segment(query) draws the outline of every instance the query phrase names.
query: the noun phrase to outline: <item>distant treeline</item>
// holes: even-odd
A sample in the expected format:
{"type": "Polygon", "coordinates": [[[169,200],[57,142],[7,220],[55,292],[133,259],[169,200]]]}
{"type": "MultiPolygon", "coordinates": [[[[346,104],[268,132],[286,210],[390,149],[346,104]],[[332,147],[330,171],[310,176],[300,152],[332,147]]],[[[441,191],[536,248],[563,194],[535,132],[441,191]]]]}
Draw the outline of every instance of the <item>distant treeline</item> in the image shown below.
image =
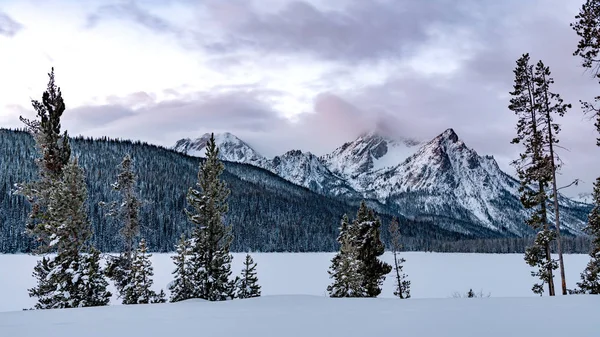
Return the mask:
{"type": "MultiPolygon", "coordinates": [[[[500,253],[504,254],[509,253],[524,253],[527,246],[531,245],[534,239],[532,236],[525,238],[511,238],[479,239],[447,241],[434,240],[430,241],[405,244],[405,249],[409,251],[424,251],[437,252],[460,253],[500,253]]],[[[564,254],[586,254],[590,252],[591,237],[587,236],[563,236],[561,242],[564,254]]],[[[552,253],[557,253],[555,240],[551,246],[552,253]]]]}

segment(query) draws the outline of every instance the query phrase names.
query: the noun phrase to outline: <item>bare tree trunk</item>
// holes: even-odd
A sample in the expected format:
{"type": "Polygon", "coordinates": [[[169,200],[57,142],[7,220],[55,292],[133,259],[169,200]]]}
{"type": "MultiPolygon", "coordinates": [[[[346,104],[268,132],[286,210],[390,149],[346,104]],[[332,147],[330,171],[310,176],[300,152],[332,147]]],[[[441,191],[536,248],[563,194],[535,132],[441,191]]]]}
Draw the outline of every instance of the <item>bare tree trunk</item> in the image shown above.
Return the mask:
{"type": "MultiPolygon", "coordinates": [[[[560,226],[560,215],[559,208],[557,187],[556,176],[556,169],[554,161],[553,145],[550,142],[550,152],[552,160],[551,163],[553,179],[554,210],[555,214],[555,223],[557,238],[556,237],[557,244],[557,248],[559,259],[559,263],[561,278],[562,294],[567,295],[566,281],[564,263],[562,249],[561,245],[560,226]]],[[[549,129],[550,136],[552,134],[551,128],[549,129]]]]}

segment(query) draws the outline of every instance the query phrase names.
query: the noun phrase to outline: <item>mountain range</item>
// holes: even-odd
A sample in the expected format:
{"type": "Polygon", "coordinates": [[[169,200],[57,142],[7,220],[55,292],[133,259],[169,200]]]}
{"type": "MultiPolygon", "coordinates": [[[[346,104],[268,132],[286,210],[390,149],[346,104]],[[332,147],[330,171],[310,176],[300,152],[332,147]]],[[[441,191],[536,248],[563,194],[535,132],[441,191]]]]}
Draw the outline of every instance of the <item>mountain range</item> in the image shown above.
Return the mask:
{"type": "MultiPolygon", "coordinates": [[[[121,202],[112,186],[119,172],[119,164],[127,153],[134,159],[133,169],[137,177],[137,190],[143,205],[140,213],[141,237],[145,238],[151,251],[172,251],[181,234],[190,232],[193,226],[188,220],[184,211],[188,206],[186,199],[187,190],[197,183],[198,166],[203,160],[162,147],[138,142],[103,138],[95,139],[76,137],[71,139],[72,153],[84,170],[88,193],[87,208],[93,232],[91,243],[103,252],[115,252],[123,248],[119,233],[122,225],[118,218],[106,216],[107,210],[99,206],[100,202],[121,202]]],[[[255,251],[318,252],[338,250],[338,228],[343,214],[355,215],[361,198],[328,196],[291,182],[269,171],[253,165],[226,161],[222,177],[231,192],[227,201],[229,209],[224,219],[231,226],[234,236],[231,249],[238,252],[255,251]]],[[[27,132],[0,129],[0,253],[29,252],[35,245],[35,241],[24,233],[30,206],[24,197],[14,194],[15,183],[29,181],[37,178],[36,150],[33,138],[27,132]]],[[[369,206],[375,210],[386,227],[393,217],[398,217],[403,235],[402,243],[407,250],[463,251],[468,250],[508,252],[505,236],[490,230],[467,234],[441,229],[431,221],[411,219],[401,216],[392,205],[385,205],[373,200],[367,200],[369,206]],[[471,241],[480,238],[499,240],[494,247],[471,241]]],[[[282,172],[292,169],[281,163],[272,167],[282,172]]],[[[282,157],[284,163],[292,163],[295,153],[282,157]]],[[[381,230],[382,239],[389,244],[389,236],[387,230],[381,230]]],[[[236,149],[223,147],[223,154],[235,154],[236,149]]],[[[525,241],[517,243],[517,247],[524,247],[525,241]]],[[[307,165],[315,164],[308,160],[307,165]]]]}
{"type": "MultiPolygon", "coordinates": [[[[500,169],[493,156],[479,154],[464,143],[453,129],[448,129],[429,141],[420,141],[408,138],[384,136],[373,132],[363,134],[353,141],[345,143],[330,153],[319,157],[309,152],[293,150],[272,158],[265,157],[231,132],[214,135],[222,160],[253,165],[269,171],[284,179],[323,195],[354,199],[361,198],[373,199],[383,204],[396,207],[402,215],[414,219],[427,219],[446,229],[461,233],[472,234],[482,229],[519,236],[524,236],[532,232],[524,223],[528,213],[519,202],[518,181],[500,169]]],[[[571,234],[582,234],[591,205],[567,198],[561,195],[559,199],[562,215],[561,227],[571,234]]],[[[190,155],[202,157],[209,133],[195,139],[181,139],[173,146],[173,150],[190,155]]]]}

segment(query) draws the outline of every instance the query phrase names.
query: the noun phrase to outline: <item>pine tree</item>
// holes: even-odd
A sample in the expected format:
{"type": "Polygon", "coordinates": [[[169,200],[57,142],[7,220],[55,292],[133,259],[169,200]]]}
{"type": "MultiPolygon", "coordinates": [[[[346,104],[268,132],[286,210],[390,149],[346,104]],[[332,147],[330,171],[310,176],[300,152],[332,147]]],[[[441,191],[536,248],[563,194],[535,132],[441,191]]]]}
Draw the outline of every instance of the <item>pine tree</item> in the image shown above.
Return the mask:
{"type": "Polygon", "coordinates": [[[17,185],[17,193],[25,196],[32,205],[26,232],[35,237],[39,245],[37,253],[57,252],[54,258],[43,258],[34,269],[34,276],[37,280],[37,286],[29,290],[30,296],[39,298],[35,308],[41,309],[56,308],[66,308],[95,305],[103,305],[103,301],[90,297],[90,291],[101,297],[105,290],[102,286],[100,269],[93,270],[91,261],[81,257],[81,253],[85,251],[85,246],[92,233],[86,210],[87,191],[83,170],[79,167],[77,158],[70,162],[71,151],[67,132],[61,133],[61,117],[66,109],[60,88],[55,84],[54,69],[52,69],[46,91],[43,93],[41,102],[33,100],[32,104],[37,114],[38,120],[28,120],[21,117],[35,141],[39,156],[36,160],[39,176],[37,181],[17,185]]]}
{"type": "Polygon", "coordinates": [[[559,141],[557,136],[560,131],[560,125],[554,122],[554,114],[562,118],[568,109],[571,108],[571,104],[565,104],[559,94],[550,91],[550,87],[554,82],[549,68],[540,60],[537,64],[535,70],[534,78],[536,90],[534,94],[535,103],[540,107],[542,127],[544,134],[544,145],[542,150],[547,152],[546,158],[549,162],[545,165],[551,170],[552,195],[556,236],[558,259],[561,277],[562,294],[567,295],[566,279],[560,232],[560,221],[559,198],[557,184],[557,172],[560,167],[560,160],[556,153],[555,148],[559,141]]]}
{"type": "Polygon", "coordinates": [[[131,283],[127,284],[124,289],[124,297],[123,304],[138,304],[161,303],[166,302],[165,295],[163,291],[158,294],[153,290],[151,289],[153,282],[152,277],[154,274],[150,258],[153,254],[148,254],[145,239],[140,240],[138,249],[134,253],[129,279],[131,283]]]}
{"type": "Polygon", "coordinates": [[[590,213],[588,219],[588,223],[585,230],[593,238],[592,243],[592,249],[590,253],[590,260],[585,269],[581,274],[581,282],[577,283],[578,286],[582,293],[600,295],[600,178],[598,178],[594,185],[594,207],[590,213]]]}
{"type": "Polygon", "coordinates": [[[186,197],[191,210],[186,209],[187,218],[195,225],[190,243],[191,248],[190,265],[194,273],[193,278],[195,292],[193,297],[215,301],[233,299],[235,294],[235,280],[230,280],[232,255],[230,253],[230,248],[233,238],[230,226],[225,226],[223,218],[228,210],[226,200],[230,192],[220,177],[224,169],[222,162],[218,158],[219,153],[213,133],[206,146],[206,160],[200,164],[196,186],[198,189],[190,188],[186,197]]]}
{"type": "Polygon", "coordinates": [[[340,245],[340,252],[332,259],[332,263],[328,272],[333,280],[332,284],[328,286],[327,290],[330,297],[364,297],[366,294],[363,288],[363,278],[360,272],[361,263],[358,258],[356,247],[353,244],[353,229],[346,214],[342,218],[339,235],[337,240],[340,245]]]}
{"type": "Polygon", "coordinates": [[[176,302],[188,299],[193,298],[194,294],[194,289],[192,279],[192,270],[190,270],[190,264],[189,257],[191,253],[190,250],[190,246],[184,235],[182,235],[176,249],[176,255],[172,256],[175,265],[175,269],[172,273],[174,276],[174,280],[169,285],[169,289],[171,293],[170,302],[176,302]]]}
{"type": "Polygon", "coordinates": [[[537,91],[533,66],[529,64],[529,54],[524,54],[517,62],[515,70],[514,91],[510,92],[512,96],[509,107],[518,117],[517,130],[517,137],[512,140],[512,144],[523,144],[524,151],[517,160],[512,162],[516,169],[520,182],[521,202],[526,209],[531,210],[531,216],[526,222],[529,226],[538,231],[538,235],[532,247],[528,247],[525,259],[530,266],[546,268],[545,272],[537,274],[543,283],[548,282],[549,296],[554,296],[555,292],[552,272],[554,264],[550,252],[550,236],[545,233],[548,229],[547,208],[547,197],[546,192],[552,177],[548,156],[544,151],[544,135],[540,121],[541,116],[540,109],[535,97],[537,91]]]}
{"type": "Polygon", "coordinates": [[[359,262],[360,262],[359,273],[362,277],[362,286],[367,297],[377,297],[381,292],[381,287],[386,275],[390,273],[392,269],[390,265],[378,259],[378,257],[383,255],[385,251],[385,247],[380,237],[380,230],[381,224],[380,219],[376,217],[372,209],[367,208],[365,201],[362,201],[356,217],[353,223],[351,232],[352,240],[352,244],[356,249],[359,262]]]}
{"type": "Polygon", "coordinates": [[[119,171],[116,182],[112,184],[112,188],[121,193],[121,200],[119,204],[115,203],[107,204],[101,201],[100,206],[108,206],[109,211],[106,215],[118,217],[122,222],[122,226],[120,233],[124,241],[124,250],[118,257],[110,257],[107,269],[107,276],[112,279],[119,293],[119,297],[124,297],[123,291],[125,286],[132,281],[126,278],[130,273],[133,251],[134,240],[139,234],[140,225],[139,218],[139,212],[141,204],[136,192],[136,182],[137,178],[133,171],[133,160],[128,153],[123,159],[119,166],[119,171]]]}
{"type": "Polygon", "coordinates": [[[244,262],[244,266],[241,275],[237,284],[237,290],[236,297],[241,299],[257,297],[261,297],[261,288],[258,283],[258,279],[256,271],[257,264],[253,260],[249,253],[247,254],[244,262]]]}
{"type": "MultiPolygon", "coordinates": [[[[579,13],[575,18],[576,22],[570,24],[572,28],[580,38],[576,49],[573,55],[581,57],[582,61],[582,67],[593,70],[593,76],[600,80],[600,60],[598,56],[600,52],[600,0],[587,0],[582,6],[579,13]]],[[[586,114],[591,114],[595,119],[595,125],[600,135],[600,108],[597,107],[597,103],[600,102],[600,96],[595,96],[593,102],[580,101],[583,109],[586,114]]],[[[600,136],[597,139],[597,145],[600,146],[600,136]]]]}
{"type": "Polygon", "coordinates": [[[396,275],[396,280],[394,295],[399,297],[401,299],[406,299],[410,298],[410,288],[411,282],[407,279],[407,275],[403,271],[403,263],[407,261],[403,258],[398,258],[398,253],[402,248],[400,241],[400,236],[399,223],[397,218],[393,218],[393,219],[388,228],[391,240],[392,249],[394,260],[394,271],[396,275]]]}

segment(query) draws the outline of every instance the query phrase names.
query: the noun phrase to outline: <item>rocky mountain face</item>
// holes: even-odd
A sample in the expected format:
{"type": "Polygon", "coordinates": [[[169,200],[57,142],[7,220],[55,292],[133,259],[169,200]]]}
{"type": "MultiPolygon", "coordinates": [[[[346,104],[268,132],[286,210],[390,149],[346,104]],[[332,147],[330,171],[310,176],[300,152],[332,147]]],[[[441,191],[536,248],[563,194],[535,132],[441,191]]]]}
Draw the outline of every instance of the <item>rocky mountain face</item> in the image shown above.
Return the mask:
{"type": "Polygon", "coordinates": [[[371,132],[362,135],[354,141],[346,143],[329,154],[322,156],[322,161],[325,162],[332,172],[349,179],[353,179],[361,175],[399,164],[401,162],[416,151],[420,142],[410,139],[390,139],[371,132]]]}
{"type": "MultiPolygon", "coordinates": [[[[293,150],[272,159],[265,158],[252,149],[249,145],[230,134],[216,136],[222,159],[255,165],[270,171],[289,181],[326,195],[374,199],[382,203],[395,206],[402,215],[416,219],[433,220],[439,227],[466,234],[476,234],[482,230],[498,232],[510,236],[521,236],[530,233],[530,229],[523,223],[528,214],[519,202],[518,181],[501,170],[492,156],[481,156],[465,144],[451,128],[428,142],[421,142],[410,139],[384,137],[375,133],[367,133],[354,140],[319,158],[309,152],[293,150]]],[[[561,197],[563,220],[562,226],[571,234],[580,234],[590,208],[587,204],[561,197]]],[[[176,150],[194,155],[203,150],[202,141],[181,140],[175,146],[176,150]]]]}
{"type": "MultiPolygon", "coordinates": [[[[215,134],[215,140],[219,150],[219,157],[223,160],[233,162],[249,164],[265,169],[295,184],[325,195],[338,195],[359,197],[359,195],[346,181],[334,175],[318,157],[311,153],[298,150],[291,150],[279,156],[269,159],[261,155],[249,145],[231,133],[215,134]]],[[[172,149],[193,156],[204,157],[206,144],[211,134],[205,134],[196,140],[185,139],[179,140],[172,149]]]]}

